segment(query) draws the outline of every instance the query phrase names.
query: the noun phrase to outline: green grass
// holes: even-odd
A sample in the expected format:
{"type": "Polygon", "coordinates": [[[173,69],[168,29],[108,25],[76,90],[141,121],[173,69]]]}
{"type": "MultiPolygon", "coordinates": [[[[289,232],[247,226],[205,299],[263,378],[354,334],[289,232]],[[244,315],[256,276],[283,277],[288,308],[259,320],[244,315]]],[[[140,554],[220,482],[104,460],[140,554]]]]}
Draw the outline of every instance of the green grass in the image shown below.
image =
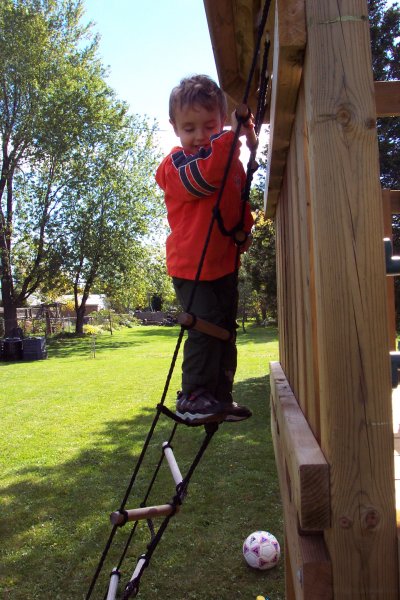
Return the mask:
{"type": "MultiPolygon", "coordinates": [[[[80,600],[84,598],[110,532],[109,513],[119,507],[155,413],[155,405],[159,402],[178,334],[177,328],[137,327],[99,336],[96,342],[96,358],[91,357],[91,339],[67,339],[50,342],[48,359],[44,361],[7,363],[1,365],[2,392],[0,401],[2,432],[0,443],[1,478],[0,563],[0,597],[9,600],[80,600]]],[[[181,510],[171,521],[141,580],[139,599],[210,600],[255,599],[260,594],[275,600],[284,599],[283,559],[275,569],[263,572],[249,569],[242,558],[241,545],[247,535],[257,529],[268,529],[283,543],[282,513],[270,432],[268,363],[277,359],[278,348],[275,329],[250,327],[238,335],[239,363],[234,390],[236,400],[252,407],[254,417],[246,422],[221,425],[191,480],[189,493],[181,510]]],[[[173,423],[161,416],[127,508],[138,508],[160,454],[161,443],[169,438],[173,423]]],[[[181,470],[184,474],[204,436],[204,429],[179,426],[173,442],[174,452],[181,470]]],[[[132,523],[117,531],[107,562],[92,596],[93,600],[103,599],[111,569],[118,561],[132,523]]],[[[140,522],[123,566],[121,590],[131,576],[138,555],[144,552],[149,534],[146,522],[140,522]]],[[[174,496],[174,484],[166,463],[159,475],[148,504],[164,504],[174,496]]],[[[180,365],[178,361],[171,383],[166,404],[172,409],[180,380],[180,365]]]]}

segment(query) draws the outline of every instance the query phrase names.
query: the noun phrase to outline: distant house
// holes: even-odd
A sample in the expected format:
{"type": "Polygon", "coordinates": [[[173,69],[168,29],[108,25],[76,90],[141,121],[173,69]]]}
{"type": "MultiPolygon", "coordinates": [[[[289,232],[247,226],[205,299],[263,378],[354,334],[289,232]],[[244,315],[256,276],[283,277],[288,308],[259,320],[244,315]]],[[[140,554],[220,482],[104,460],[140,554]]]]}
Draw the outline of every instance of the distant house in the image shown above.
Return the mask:
{"type": "MultiPolygon", "coordinates": [[[[108,308],[108,304],[105,295],[97,294],[93,294],[88,297],[86,304],[86,315],[101,310],[108,308]]],[[[75,316],[75,311],[67,310],[65,306],[67,303],[69,304],[74,302],[74,296],[71,294],[62,296],[59,300],[64,306],[62,311],[64,316],[75,316]]]]}

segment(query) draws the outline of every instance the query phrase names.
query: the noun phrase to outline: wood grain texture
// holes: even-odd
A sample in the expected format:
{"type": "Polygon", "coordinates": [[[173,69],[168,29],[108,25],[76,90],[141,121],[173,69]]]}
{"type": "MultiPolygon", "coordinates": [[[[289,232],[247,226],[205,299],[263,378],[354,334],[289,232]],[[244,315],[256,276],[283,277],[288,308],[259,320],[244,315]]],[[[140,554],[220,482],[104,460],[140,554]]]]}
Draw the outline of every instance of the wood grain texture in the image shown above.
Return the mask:
{"type": "Polygon", "coordinates": [[[322,534],[316,534],[302,535],[298,529],[297,513],[292,494],[292,482],[287,473],[281,434],[274,412],[274,403],[271,401],[271,425],[274,448],[278,470],[281,495],[284,508],[285,522],[285,532],[286,596],[287,600],[333,600],[332,571],[330,560],[322,534]]]}
{"type": "Polygon", "coordinates": [[[374,82],[376,111],[377,117],[381,117],[400,116],[400,81],[378,81],[374,82]]]}
{"type": "Polygon", "coordinates": [[[370,56],[370,46],[367,4],[365,0],[306,0],[308,39],[304,70],[304,81],[310,153],[310,181],[316,291],[316,319],[319,361],[319,388],[322,450],[331,468],[332,527],[324,533],[332,561],[335,599],[398,598],[398,580],[393,469],[393,437],[391,429],[391,394],[387,328],[386,287],[382,238],[383,225],[375,121],[375,103],[370,56]]]}
{"type": "Polygon", "coordinates": [[[276,362],[270,364],[271,395],[274,411],[274,417],[280,437],[280,453],[284,461],[288,476],[290,480],[291,498],[296,511],[300,528],[304,531],[319,531],[330,527],[330,502],[329,467],[288,383],[280,364],[276,362]]]}
{"type": "MultiPolygon", "coordinates": [[[[391,352],[396,350],[396,339],[397,335],[396,328],[395,293],[394,286],[394,277],[388,276],[386,277],[387,293],[387,303],[388,325],[388,334],[389,344],[388,348],[391,352]]],[[[382,196],[383,222],[383,237],[393,240],[392,223],[392,202],[391,191],[382,189],[382,196]]]]}
{"type": "Polygon", "coordinates": [[[277,192],[281,189],[282,181],[295,113],[296,102],[301,78],[303,58],[306,40],[304,0],[276,0],[275,7],[275,20],[271,46],[273,50],[272,87],[269,116],[270,134],[268,149],[265,195],[265,212],[269,219],[275,214],[276,206],[275,201],[278,197],[277,192]]]}

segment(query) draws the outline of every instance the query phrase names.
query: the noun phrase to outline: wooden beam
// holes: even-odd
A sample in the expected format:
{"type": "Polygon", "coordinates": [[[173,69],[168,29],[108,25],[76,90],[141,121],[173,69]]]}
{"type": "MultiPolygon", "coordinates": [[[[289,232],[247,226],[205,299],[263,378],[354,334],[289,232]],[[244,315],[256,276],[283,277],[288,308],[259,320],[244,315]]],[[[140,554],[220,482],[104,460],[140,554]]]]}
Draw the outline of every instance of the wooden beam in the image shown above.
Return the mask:
{"type": "Polygon", "coordinates": [[[315,534],[302,535],[298,529],[298,523],[297,512],[292,492],[293,488],[293,483],[286,468],[285,455],[285,450],[280,429],[273,410],[273,402],[271,402],[271,425],[273,442],[278,472],[281,495],[284,510],[285,532],[285,545],[286,566],[290,571],[285,573],[286,581],[286,592],[288,600],[333,600],[332,569],[330,560],[322,534],[315,534]]]}
{"type": "MultiPolygon", "coordinates": [[[[229,0],[204,0],[204,4],[217,71],[220,84],[228,98],[229,110],[233,110],[243,100],[243,96],[246,86],[255,45],[255,38],[257,30],[257,20],[261,6],[261,1],[237,0],[233,2],[229,0]]],[[[252,110],[256,111],[257,101],[258,73],[252,83],[248,103],[252,110]]]]}
{"type": "Polygon", "coordinates": [[[330,527],[330,500],[329,467],[313,434],[294,396],[279,362],[272,362],[270,366],[271,397],[273,402],[274,413],[280,437],[281,450],[291,484],[291,493],[292,501],[297,513],[300,529],[306,531],[319,531],[330,527]]]}
{"type": "Polygon", "coordinates": [[[379,595],[386,600],[399,600],[399,591],[396,534],[390,365],[388,354],[386,283],[382,237],[382,206],[379,179],[375,100],[371,64],[367,0],[307,0],[307,49],[303,72],[310,155],[310,205],[315,266],[316,314],[321,432],[321,448],[331,468],[331,511],[332,525],[324,534],[332,564],[335,600],[371,600],[379,595]]]}
{"type": "Polygon", "coordinates": [[[374,81],[375,95],[375,101],[377,117],[383,117],[400,116],[400,81],[374,81]]]}
{"type": "Polygon", "coordinates": [[[305,10],[304,0],[275,0],[275,20],[271,46],[273,50],[272,85],[270,115],[270,137],[268,147],[268,153],[265,192],[265,206],[266,216],[270,218],[274,215],[276,207],[276,200],[281,186],[294,118],[297,98],[301,77],[304,50],[306,43],[305,10]]]}

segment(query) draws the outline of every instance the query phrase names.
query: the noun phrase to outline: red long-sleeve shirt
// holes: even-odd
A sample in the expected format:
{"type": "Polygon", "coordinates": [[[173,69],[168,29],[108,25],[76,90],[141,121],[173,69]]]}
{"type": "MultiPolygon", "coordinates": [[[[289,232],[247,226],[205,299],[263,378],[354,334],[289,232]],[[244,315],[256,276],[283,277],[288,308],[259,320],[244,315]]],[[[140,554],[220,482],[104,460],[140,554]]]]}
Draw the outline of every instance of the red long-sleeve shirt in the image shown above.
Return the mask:
{"type": "MultiPolygon", "coordinates": [[[[171,230],[166,245],[168,275],[191,280],[195,279],[214,208],[234,136],[233,131],[224,131],[210,138],[210,146],[201,149],[196,155],[185,154],[182,147],[175,147],[159,166],[156,173],[156,182],[164,190],[168,220],[171,230]]],[[[215,221],[200,278],[202,280],[214,280],[234,272],[237,248],[230,236],[223,235],[215,221]]],[[[238,143],[229,172],[219,207],[225,229],[229,231],[239,223],[242,212],[241,193],[245,183],[246,176],[239,158],[239,143],[238,143]]],[[[244,230],[249,233],[253,224],[253,220],[248,203],[246,203],[244,225],[244,230]]]]}

